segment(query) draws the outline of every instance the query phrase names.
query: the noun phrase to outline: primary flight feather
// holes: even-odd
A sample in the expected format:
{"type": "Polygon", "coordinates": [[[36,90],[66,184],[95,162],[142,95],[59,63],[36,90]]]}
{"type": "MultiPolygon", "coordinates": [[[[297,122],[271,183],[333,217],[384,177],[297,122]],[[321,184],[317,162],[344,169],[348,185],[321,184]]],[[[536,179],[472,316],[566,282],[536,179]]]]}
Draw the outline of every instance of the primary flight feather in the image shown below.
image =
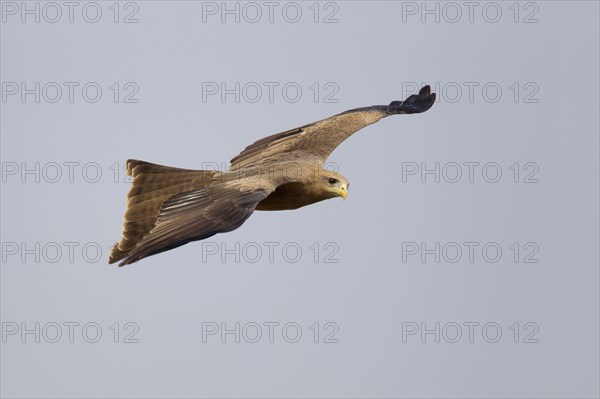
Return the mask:
{"type": "Polygon", "coordinates": [[[435,102],[436,94],[430,92],[430,86],[424,86],[417,95],[411,95],[404,101],[395,101],[390,104],[353,109],[307,125],[263,138],[250,145],[232,160],[228,171],[208,171],[173,168],[136,160],[127,160],[127,174],[133,178],[133,184],[127,196],[127,206],[121,241],[113,246],[108,263],[120,262],[119,267],[149,256],[178,247],[192,241],[201,240],[219,233],[231,231],[241,226],[255,210],[291,210],[339,196],[346,198],[349,183],[343,175],[324,169],[323,165],[333,150],[353,133],[390,115],[426,112],[435,102]]]}

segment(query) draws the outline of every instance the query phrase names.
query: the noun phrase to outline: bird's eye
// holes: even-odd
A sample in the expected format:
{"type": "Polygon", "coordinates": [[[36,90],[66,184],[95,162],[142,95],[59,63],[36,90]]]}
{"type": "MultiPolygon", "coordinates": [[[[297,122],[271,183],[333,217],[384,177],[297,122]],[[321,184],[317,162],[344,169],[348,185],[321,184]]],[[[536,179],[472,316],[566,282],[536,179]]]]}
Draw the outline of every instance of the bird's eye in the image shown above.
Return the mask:
{"type": "Polygon", "coordinates": [[[340,181],[334,178],[330,178],[329,181],[330,184],[335,184],[339,182],[340,181]]]}

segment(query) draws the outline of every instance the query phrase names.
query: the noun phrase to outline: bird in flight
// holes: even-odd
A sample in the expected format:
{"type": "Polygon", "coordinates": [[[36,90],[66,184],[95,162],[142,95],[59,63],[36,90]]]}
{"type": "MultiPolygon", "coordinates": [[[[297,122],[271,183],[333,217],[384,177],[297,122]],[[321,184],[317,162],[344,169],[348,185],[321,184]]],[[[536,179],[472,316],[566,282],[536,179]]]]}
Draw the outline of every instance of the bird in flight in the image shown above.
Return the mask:
{"type": "Polygon", "coordinates": [[[132,186],[127,196],[127,206],[121,241],[113,246],[109,258],[110,264],[120,261],[119,266],[136,262],[143,258],[178,247],[192,241],[205,239],[218,233],[229,232],[241,226],[255,210],[273,211],[295,209],[334,197],[346,197],[350,182],[342,175],[324,168],[324,164],[333,150],[353,133],[390,115],[420,113],[427,111],[435,102],[436,94],[430,92],[430,86],[424,86],[417,94],[409,96],[405,101],[394,101],[389,104],[353,109],[310,124],[263,138],[250,145],[232,159],[229,169],[225,171],[190,170],[158,165],[138,160],[128,160],[126,164],[127,174],[132,177],[132,186]]]}

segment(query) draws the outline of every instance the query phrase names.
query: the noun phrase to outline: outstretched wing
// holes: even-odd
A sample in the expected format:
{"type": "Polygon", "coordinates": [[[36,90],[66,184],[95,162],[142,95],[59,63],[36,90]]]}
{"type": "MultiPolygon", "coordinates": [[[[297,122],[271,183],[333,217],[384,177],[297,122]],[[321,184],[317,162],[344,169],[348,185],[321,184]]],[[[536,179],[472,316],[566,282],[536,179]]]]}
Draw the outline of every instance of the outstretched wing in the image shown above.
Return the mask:
{"type": "Polygon", "coordinates": [[[266,137],[248,146],[238,155],[231,160],[231,169],[239,168],[259,161],[267,157],[286,152],[300,151],[315,155],[325,161],[335,148],[355,132],[390,115],[419,113],[427,111],[435,103],[436,94],[430,92],[430,86],[424,86],[417,95],[411,95],[404,101],[395,101],[387,105],[382,105],[353,109],[320,121],[309,124],[290,130],[266,137]]]}
{"type": "Polygon", "coordinates": [[[141,161],[128,161],[128,171],[133,177],[133,185],[128,196],[128,207],[123,228],[123,239],[113,247],[109,260],[109,264],[121,260],[120,266],[135,262],[145,257],[175,248],[191,241],[200,240],[219,233],[233,230],[242,225],[252,213],[259,202],[269,195],[270,189],[236,182],[216,181],[212,178],[215,172],[177,169],[148,163],[141,161]]]}

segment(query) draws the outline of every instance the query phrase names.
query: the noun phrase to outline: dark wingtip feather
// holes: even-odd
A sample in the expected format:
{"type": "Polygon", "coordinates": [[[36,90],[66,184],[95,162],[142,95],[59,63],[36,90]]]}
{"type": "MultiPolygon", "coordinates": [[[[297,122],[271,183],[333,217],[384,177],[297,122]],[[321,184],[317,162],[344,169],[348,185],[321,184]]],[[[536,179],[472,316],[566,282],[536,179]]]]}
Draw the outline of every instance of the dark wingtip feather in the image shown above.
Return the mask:
{"type": "Polygon", "coordinates": [[[426,111],[432,107],[436,99],[436,93],[431,93],[430,85],[425,85],[417,94],[409,96],[405,101],[394,101],[389,104],[388,111],[391,114],[404,114],[421,113],[426,111]]]}
{"type": "Polygon", "coordinates": [[[116,243],[112,248],[109,257],[109,264],[112,264],[122,259],[127,256],[127,253],[119,250],[118,247],[118,243],[116,243]]]}

